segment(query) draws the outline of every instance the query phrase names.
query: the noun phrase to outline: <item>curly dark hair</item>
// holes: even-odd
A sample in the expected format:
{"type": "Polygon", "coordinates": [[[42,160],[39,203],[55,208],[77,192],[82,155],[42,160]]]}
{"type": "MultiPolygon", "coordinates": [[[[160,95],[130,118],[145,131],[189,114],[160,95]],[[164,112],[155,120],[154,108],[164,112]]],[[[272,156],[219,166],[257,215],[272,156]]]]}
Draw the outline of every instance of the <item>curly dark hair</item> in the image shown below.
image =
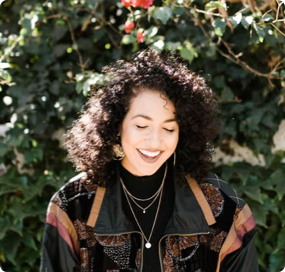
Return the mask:
{"type": "Polygon", "coordinates": [[[216,136],[218,128],[217,115],[218,111],[217,102],[214,94],[210,88],[206,86],[205,79],[189,70],[185,61],[175,54],[168,52],[160,53],[152,49],[146,49],[136,53],[130,60],[120,60],[115,63],[103,68],[103,72],[110,76],[110,80],[107,86],[95,88],[93,89],[79,118],[73,125],[66,135],[66,143],[69,160],[75,164],[76,170],[86,172],[90,182],[104,186],[108,185],[114,176],[114,155],[113,147],[117,142],[116,137],[123,120],[129,108],[131,99],[135,97],[144,89],[159,91],[172,101],[176,110],[176,116],[179,127],[179,139],[176,151],[175,179],[184,176],[187,172],[199,182],[204,178],[209,170],[213,147],[211,143],[216,136]]]}

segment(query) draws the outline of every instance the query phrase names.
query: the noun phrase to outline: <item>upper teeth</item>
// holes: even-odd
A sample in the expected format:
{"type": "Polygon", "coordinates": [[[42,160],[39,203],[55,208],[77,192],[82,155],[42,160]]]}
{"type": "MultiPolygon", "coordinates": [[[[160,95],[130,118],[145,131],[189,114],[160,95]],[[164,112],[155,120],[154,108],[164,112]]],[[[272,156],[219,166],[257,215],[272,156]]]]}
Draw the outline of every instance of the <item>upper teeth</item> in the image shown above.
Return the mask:
{"type": "Polygon", "coordinates": [[[144,150],[139,149],[139,150],[141,153],[150,157],[154,157],[159,155],[160,153],[160,151],[152,152],[144,150]]]}

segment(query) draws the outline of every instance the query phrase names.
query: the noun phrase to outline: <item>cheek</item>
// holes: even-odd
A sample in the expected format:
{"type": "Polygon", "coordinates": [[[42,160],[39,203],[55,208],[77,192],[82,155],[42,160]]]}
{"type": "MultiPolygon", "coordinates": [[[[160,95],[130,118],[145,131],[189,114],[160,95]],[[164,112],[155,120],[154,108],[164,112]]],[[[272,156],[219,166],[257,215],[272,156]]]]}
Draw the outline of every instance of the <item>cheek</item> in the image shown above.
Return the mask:
{"type": "Polygon", "coordinates": [[[122,144],[124,148],[127,148],[131,146],[136,144],[139,140],[139,136],[138,132],[134,129],[130,127],[127,128],[126,128],[122,131],[121,140],[122,144]]]}
{"type": "Polygon", "coordinates": [[[176,148],[178,143],[179,137],[179,135],[177,134],[173,135],[170,136],[172,137],[169,137],[168,141],[168,145],[169,149],[173,150],[173,152],[176,148]]]}

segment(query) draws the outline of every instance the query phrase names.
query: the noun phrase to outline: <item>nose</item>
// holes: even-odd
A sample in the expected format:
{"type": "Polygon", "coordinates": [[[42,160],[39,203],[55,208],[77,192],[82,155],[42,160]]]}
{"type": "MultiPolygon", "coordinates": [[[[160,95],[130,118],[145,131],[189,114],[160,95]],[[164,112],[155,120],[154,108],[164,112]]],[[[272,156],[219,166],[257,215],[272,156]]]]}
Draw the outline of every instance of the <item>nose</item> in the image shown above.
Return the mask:
{"type": "Polygon", "coordinates": [[[159,130],[154,129],[152,130],[151,130],[146,140],[148,144],[149,147],[153,149],[158,149],[160,147],[161,143],[161,136],[159,130]]]}

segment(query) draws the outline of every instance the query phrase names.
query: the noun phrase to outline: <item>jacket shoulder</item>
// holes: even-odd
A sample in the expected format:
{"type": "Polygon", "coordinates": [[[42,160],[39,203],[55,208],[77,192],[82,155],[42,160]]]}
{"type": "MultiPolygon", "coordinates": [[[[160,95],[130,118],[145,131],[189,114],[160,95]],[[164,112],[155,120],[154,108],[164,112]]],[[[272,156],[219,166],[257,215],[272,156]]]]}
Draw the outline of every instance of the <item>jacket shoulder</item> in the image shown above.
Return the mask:
{"type": "Polygon", "coordinates": [[[246,203],[243,199],[239,198],[239,197],[235,191],[229,184],[214,173],[210,172],[209,172],[207,176],[204,180],[203,182],[211,184],[215,187],[225,196],[231,199],[234,203],[240,207],[243,207],[246,203]]]}
{"type": "Polygon", "coordinates": [[[90,191],[84,182],[84,177],[85,179],[87,173],[83,172],[68,180],[51,198],[51,202],[55,204],[65,211],[67,211],[70,204],[71,203],[78,199],[80,200],[81,198],[86,197],[89,199],[93,197],[96,192],[96,185],[94,189],[90,191]]]}

